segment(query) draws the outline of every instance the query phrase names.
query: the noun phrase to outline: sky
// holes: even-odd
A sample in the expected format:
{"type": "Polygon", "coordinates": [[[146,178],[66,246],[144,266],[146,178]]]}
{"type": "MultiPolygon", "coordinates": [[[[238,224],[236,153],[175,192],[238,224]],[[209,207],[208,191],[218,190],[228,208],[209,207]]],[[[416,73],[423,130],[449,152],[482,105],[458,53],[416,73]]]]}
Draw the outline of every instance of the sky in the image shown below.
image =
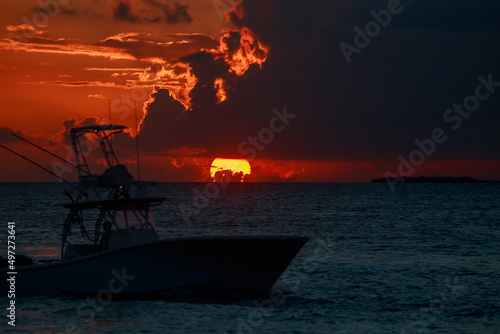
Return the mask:
{"type": "MultiPolygon", "coordinates": [[[[213,159],[247,159],[252,173],[243,176],[244,182],[367,182],[374,178],[389,176],[470,176],[480,179],[500,179],[500,20],[500,4],[496,1],[441,0],[435,1],[346,1],[216,0],[199,1],[141,0],[5,0],[0,15],[0,102],[0,143],[30,158],[71,181],[77,180],[77,173],[61,166],[54,158],[11,136],[13,132],[69,160],[73,160],[68,133],[71,127],[110,123],[125,125],[130,129],[115,138],[114,144],[122,163],[136,176],[135,135],[139,133],[141,175],[143,179],[162,181],[208,181],[213,159]]],[[[7,151],[0,149],[0,181],[53,181],[57,179],[7,151]]],[[[94,146],[89,154],[96,158],[102,173],[103,161],[94,146]]]]}

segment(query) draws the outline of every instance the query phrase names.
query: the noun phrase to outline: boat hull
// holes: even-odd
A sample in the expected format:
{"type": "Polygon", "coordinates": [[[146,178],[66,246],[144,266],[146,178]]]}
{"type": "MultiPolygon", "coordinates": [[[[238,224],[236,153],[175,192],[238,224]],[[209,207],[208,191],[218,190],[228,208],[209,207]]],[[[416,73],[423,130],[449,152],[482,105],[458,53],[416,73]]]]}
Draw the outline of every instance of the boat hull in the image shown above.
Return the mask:
{"type": "MultiPolygon", "coordinates": [[[[105,300],[114,294],[148,294],[168,291],[173,289],[192,290],[199,292],[218,293],[227,293],[242,292],[246,294],[260,294],[268,291],[307,241],[306,237],[200,237],[172,239],[102,252],[69,260],[46,264],[41,264],[16,268],[17,273],[15,277],[16,293],[26,294],[55,293],[101,294],[105,300]]],[[[3,268],[0,272],[0,285],[3,291],[7,290],[7,270],[3,268]]]]}

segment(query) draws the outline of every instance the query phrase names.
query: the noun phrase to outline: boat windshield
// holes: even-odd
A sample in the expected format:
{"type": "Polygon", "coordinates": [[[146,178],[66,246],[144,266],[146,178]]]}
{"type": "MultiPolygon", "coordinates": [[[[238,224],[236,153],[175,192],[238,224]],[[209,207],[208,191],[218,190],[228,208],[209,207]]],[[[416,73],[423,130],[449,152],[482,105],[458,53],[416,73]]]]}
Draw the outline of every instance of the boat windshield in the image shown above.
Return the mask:
{"type": "Polygon", "coordinates": [[[135,210],[131,211],[132,210],[126,210],[122,211],[115,211],[115,221],[117,228],[122,229],[134,228],[139,229],[150,228],[155,229],[153,213],[149,211],[147,219],[143,214],[143,212],[139,212],[135,210]]]}

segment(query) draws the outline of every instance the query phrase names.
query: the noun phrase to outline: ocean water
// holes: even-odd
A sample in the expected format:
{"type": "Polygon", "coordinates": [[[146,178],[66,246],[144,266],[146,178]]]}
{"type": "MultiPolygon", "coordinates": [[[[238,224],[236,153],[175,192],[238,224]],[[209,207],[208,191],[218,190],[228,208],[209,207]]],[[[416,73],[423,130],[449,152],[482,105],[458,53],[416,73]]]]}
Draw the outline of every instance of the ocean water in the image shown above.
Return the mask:
{"type": "MultiPolygon", "coordinates": [[[[169,197],[169,201],[154,211],[158,233],[164,238],[194,235],[305,235],[311,238],[278,281],[270,295],[257,298],[225,299],[192,296],[151,300],[115,300],[107,305],[94,307],[93,312],[78,312],[79,305],[88,302],[86,298],[66,295],[48,296],[23,296],[16,299],[17,310],[16,327],[7,326],[6,308],[8,304],[6,293],[1,291],[0,306],[3,310],[0,331],[7,333],[327,333],[500,333],[500,184],[402,184],[392,193],[386,184],[280,184],[264,183],[230,184],[225,190],[194,183],[161,183],[151,188],[151,194],[169,197]],[[181,210],[190,214],[190,222],[183,221],[181,210]],[[206,200],[196,196],[207,193],[206,200]]],[[[6,254],[7,221],[16,221],[17,250],[40,261],[57,258],[59,254],[61,225],[67,211],[55,204],[65,202],[62,183],[0,183],[1,253],[6,254]]]]}

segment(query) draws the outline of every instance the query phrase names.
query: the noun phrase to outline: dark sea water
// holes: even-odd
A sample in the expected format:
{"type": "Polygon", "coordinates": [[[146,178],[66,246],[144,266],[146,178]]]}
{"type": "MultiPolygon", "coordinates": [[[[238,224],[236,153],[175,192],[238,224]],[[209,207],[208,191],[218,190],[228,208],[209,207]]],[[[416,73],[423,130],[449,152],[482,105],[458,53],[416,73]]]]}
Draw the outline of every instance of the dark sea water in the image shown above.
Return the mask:
{"type": "MultiPolygon", "coordinates": [[[[6,308],[9,301],[3,291],[0,297],[0,305],[3,310],[0,331],[7,333],[500,333],[500,184],[402,184],[392,193],[386,184],[232,184],[218,193],[212,188],[208,200],[200,200],[195,194],[204,193],[205,184],[183,183],[166,183],[152,187],[151,194],[172,198],[161,207],[156,208],[155,219],[159,234],[164,238],[194,235],[305,235],[311,238],[276,284],[272,296],[231,300],[190,297],[161,300],[117,300],[95,311],[94,316],[78,314],[77,308],[85,299],[73,296],[24,296],[16,299],[17,311],[16,328],[7,326],[6,308]],[[180,204],[191,213],[190,222],[186,224],[181,215],[180,204]],[[194,211],[194,205],[203,206],[199,211],[194,211]]],[[[59,254],[61,227],[66,211],[54,204],[65,202],[62,183],[0,183],[1,245],[3,255],[6,249],[8,221],[16,221],[17,250],[38,260],[58,258],[59,254]]]]}

